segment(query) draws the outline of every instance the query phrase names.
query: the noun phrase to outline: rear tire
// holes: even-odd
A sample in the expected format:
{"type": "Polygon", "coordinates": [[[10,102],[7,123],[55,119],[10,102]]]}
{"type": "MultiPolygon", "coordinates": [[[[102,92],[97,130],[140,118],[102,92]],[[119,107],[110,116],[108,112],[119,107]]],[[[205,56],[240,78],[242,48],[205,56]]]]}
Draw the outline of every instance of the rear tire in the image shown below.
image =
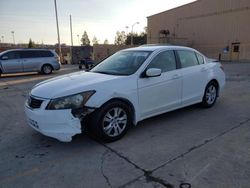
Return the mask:
{"type": "Polygon", "coordinates": [[[206,87],[205,91],[201,105],[206,108],[208,108],[212,107],[215,103],[217,99],[218,95],[218,84],[216,82],[212,81],[211,83],[210,81],[206,87]]]}
{"type": "Polygon", "coordinates": [[[54,68],[50,65],[46,64],[47,65],[43,65],[41,71],[43,74],[47,75],[52,73],[53,69],[54,68]]]}
{"type": "Polygon", "coordinates": [[[91,117],[89,122],[88,127],[92,132],[96,136],[100,139],[105,142],[112,142],[118,140],[123,137],[126,133],[129,127],[132,123],[131,115],[131,111],[129,107],[124,102],[118,101],[111,101],[103,106],[99,109],[94,112],[91,117]]]}

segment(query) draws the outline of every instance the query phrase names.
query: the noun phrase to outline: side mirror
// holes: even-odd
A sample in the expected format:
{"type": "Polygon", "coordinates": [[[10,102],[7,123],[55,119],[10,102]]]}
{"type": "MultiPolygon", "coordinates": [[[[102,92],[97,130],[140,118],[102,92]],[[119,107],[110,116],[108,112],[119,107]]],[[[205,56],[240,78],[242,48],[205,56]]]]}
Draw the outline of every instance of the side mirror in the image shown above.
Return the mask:
{"type": "Polygon", "coordinates": [[[146,76],[149,77],[156,77],[160,76],[162,72],[161,69],[155,68],[149,68],[146,72],[146,76]]]}
{"type": "Polygon", "coordinates": [[[1,60],[8,60],[8,56],[3,56],[2,55],[1,60]]]}

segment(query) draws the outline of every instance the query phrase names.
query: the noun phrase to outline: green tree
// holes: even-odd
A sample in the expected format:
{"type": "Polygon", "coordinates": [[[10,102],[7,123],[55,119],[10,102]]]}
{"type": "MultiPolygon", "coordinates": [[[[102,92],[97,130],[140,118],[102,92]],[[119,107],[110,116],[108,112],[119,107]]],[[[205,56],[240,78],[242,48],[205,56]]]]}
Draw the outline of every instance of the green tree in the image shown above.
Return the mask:
{"type": "Polygon", "coordinates": [[[117,31],[115,39],[115,44],[118,45],[124,45],[127,37],[125,33],[125,31],[120,31],[122,32],[117,31]]]}
{"type": "Polygon", "coordinates": [[[86,31],[85,30],[82,36],[81,41],[82,44],[80,45],[90,45],[90,41],[88,35],[86,31]]]}
{"type": "Polygon", "coordinates": [[[94,36],[92,40],[92,44],[94,45],[95,44],[99,44],[98,39],[94,36]]]}
{"type": "Polygon", "coordinates": [[[33,41],[30,39],[29,38],[28,48],[35,48],[36,45],[35,45],[34,41],[33,41]]]}
{"type": "MultiPolygon", "coordinates": [[[[137,33],[133,34],[133,44],[136,45],[142,45],[147,43],[147,33],[145,32],[143,32],[138,35],[137,33]]],[[[132,33],[128,34],[125,42],[126,45],[130,45],[131,43],[131,34],[132,33]]]]}

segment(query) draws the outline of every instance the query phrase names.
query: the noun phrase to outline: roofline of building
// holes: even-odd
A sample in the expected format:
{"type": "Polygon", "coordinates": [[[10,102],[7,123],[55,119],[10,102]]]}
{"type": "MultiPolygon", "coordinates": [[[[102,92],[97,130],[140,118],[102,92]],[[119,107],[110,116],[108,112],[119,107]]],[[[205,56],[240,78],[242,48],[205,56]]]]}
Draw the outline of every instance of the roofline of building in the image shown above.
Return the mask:
{"type": "Polygon", "coordinates": [[[165,11],[158,13],[148,16],[146,17],[148,18],[161,14],[172,11],[177,9],[182,8],[186,6],[188,6],[192,4],[198,3],[200,0],[194,0],[196,1],[192,2],[179,6],[165,11]]]}

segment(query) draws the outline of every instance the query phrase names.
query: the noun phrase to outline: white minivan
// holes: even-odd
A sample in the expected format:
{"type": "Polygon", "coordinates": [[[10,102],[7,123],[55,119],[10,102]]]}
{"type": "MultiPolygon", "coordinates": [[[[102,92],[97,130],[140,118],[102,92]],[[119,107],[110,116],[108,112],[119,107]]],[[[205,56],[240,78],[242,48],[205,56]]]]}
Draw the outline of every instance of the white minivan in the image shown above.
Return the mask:
{"type": "Polygon", "coordinates": [[[61,141],[71,141],[73,135],[79,134],[87,130],[91,130],[101,139],[108,142],[117,140],[124,136],[130,125],[135,125],[144,119],[193,104],[200,103],[205,107],[210,107],[214,105],[219,95],[225,84],[225,76],[222,65],[217,62],[213,62],[196,50],[191,48],[176,46],[143,46],[139,47],[123,50],[116,53],[103,61],[88,72],[82,71],[53,78],[35,85],[31,91],[28,99],[25,104],[25,109],[28,123],[31,127],[45,135],[55,138],[61,141]]]}
{"type": "Polygon", "coordinates": [[[9,73],[30,72],[40,72],[44,74],[48,74],[52,73],[53,70],[59,70],[60,68],[60,63],[59,58],[55,51],[46,49],[11,49],[13,50],[8,50],[0,53],[0,76],[5,73],[9,73]]]}

